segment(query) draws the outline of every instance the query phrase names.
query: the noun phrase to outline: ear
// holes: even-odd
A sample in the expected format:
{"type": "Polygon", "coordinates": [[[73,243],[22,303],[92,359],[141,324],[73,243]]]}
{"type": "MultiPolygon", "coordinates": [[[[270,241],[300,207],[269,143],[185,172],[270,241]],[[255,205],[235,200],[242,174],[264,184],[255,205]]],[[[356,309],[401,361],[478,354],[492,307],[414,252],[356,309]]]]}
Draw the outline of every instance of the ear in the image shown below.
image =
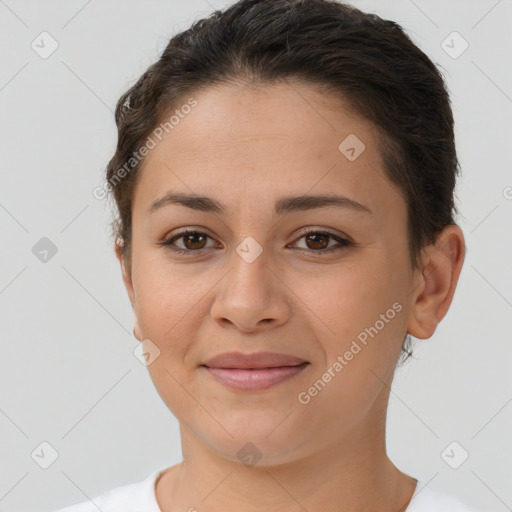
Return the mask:
{"type": "Polygon", "coordinates": [[[118,238],[114,243],[114,251],[119,262],[121,267],[123,281],[129,297],[132,308],[135,314],[135,322],[134,326],[133,333],[137,340],[141,341],[142,339],[138,322],[135,309],[135,295],[131,273],[131,265],[128,265],[123,255],[122,250],[122,243],[118,238]]]}
{"type": "Polygon", "coordinates": [[[411,312],[411,316],[408,327],[408,333],[417,338],[422,339],[430,338],[434,333],[438,324],[445,316],[451,304],[465,257],[465,242],[463,233],[459,226],[452,224],[444,228],[438,235],[435,242],[424,249],[422,257],[422,268],[421,275],[413,291],[415,298],[411,312]]]}

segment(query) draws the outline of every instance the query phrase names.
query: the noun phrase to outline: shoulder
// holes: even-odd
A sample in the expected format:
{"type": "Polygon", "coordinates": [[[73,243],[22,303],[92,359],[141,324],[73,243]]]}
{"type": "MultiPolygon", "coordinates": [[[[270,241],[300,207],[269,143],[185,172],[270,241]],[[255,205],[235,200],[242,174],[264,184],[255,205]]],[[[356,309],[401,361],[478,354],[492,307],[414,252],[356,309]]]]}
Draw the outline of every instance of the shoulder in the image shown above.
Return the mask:
{"type": "Polygon", "coordinates": [[[405,512],[431,512],[434,510],[437,512],[478,512],[478,511],[459,499],[449,494],[442,491],[433,490],[423,483],[418,481],[415,491],[405,512]]]}
{"type": "Polygon", "coordinates": [[[118,512],[121,510],[124,512],[140,512],[141,509],[147,512],[161,512],[156,501],[155,490],[155,483],[158,477],[164,470],[158,470],[149,474],[144,480],[115,488],[105,492],[88,500],[56,510],[55,512],[98,512],[99,509],[103,512],[118,512]]]}

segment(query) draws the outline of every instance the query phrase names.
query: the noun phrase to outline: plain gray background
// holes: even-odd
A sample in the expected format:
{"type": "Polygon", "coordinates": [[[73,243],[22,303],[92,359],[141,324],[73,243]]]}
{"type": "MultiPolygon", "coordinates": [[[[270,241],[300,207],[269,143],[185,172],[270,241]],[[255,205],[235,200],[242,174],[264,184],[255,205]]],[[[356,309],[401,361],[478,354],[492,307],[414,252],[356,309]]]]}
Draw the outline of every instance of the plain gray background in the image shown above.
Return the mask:
{"type": "MultiPolygon", "coordinates": [[[[114,487],[141,480],[152,471],[181,461],[178,423],[160,399],[143,364],[132,354],[138,343],[132,335],[133,315],[109,237],[109,203],[94,198],[91,191],[102,182],[104,168],[114,150],[116,138],[113,110],[118,98],[158,56],[171,36],[217,8],[233,3],[214,0],[166,1],[88,0],[34,1],[0,0],[0,170],[1,174],[0,205],[1,238],[0,265],[0,306],[2,335],[0,365],[0,511],[44,511],[81,501],[114,487]],[[47,237],[58,251],[44,263],[34,254],[47,237]],[[59,47],[45,59],[30,46],[45,37],[45,50],[52,48],[45,30],[59,47]]],[[[457,147],[463,173],[457,188],[458,222],[466,235],[467,255],[452,307],[431,340],[415,340],[416,357],[396,373],[390,401],[387,435],[389,456],[401,470],[482,510],[512,511],[512,386],[511,377],[512,347],[510,331],[512,312],[512,176],[510,165],[512,106],[512,76],[510,67],[512,0],[450,1],[407,0],[381,1],[352,1],[355,6],[401,23],[411,37],[441,68],[451,93],[456,124],[457,147]]]]}

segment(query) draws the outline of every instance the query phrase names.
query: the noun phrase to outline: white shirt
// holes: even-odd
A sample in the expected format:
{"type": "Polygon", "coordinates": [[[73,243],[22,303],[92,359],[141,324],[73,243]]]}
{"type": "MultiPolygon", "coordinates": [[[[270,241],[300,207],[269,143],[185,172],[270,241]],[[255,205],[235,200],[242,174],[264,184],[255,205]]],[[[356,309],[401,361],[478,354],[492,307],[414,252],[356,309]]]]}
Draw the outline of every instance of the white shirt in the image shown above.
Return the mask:
{"type": "MultiPolygon", "coordinates": [[[[105,512],[162,512],[157,503],[155,491],[155,484],[159,475],[166,469],[152,472],[142,481],[115,488],[87,501],[60,509],[54,512],[96,512],[100,511],[105,512]]],[[[412,498],[405,512],[477,512],[476,510],[456,498],[442,492],[432,490],[422,482],[418,481],[412,498]]]]}

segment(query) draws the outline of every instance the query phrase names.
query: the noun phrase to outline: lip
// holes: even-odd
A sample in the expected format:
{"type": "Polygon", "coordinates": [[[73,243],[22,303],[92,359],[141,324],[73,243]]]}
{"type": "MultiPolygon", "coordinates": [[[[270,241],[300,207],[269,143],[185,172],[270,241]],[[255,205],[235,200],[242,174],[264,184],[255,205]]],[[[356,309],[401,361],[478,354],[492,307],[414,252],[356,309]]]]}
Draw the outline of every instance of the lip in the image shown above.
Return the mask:
{"type": "Polygon", "coordinates": [[[299,365],[308,361],[294,356],[271,352],[262,352],[247,354],[240,352],[227,352],[218,355],[204,362],[202,365],[212,368],[251,369],[255,369],[274,368],[286,366],[290,367],[299,365]]]}
{"type": "Polygon", "coordinates": [[[285,381],[304,370],[310,363],[294,356],[269,352],[263,352],[251,354],[245,354],[238,352],[230,352],[216,356],[200,366],[215,379],[228,387],[239,390],[250,391],[263,390],[285,381]]]}
{"type": "Polygon", "coordinates": [[[277,384],[289,379],[303,370],[310,364],[306,362],[301,364],[293,366],[285,366],[268,368],[256,369],[224,368],[214,368],[205,366],[201,367],[218,381],[227,386],[234,389],[248,391],[254,391],[267,389],[277,384]]]}

